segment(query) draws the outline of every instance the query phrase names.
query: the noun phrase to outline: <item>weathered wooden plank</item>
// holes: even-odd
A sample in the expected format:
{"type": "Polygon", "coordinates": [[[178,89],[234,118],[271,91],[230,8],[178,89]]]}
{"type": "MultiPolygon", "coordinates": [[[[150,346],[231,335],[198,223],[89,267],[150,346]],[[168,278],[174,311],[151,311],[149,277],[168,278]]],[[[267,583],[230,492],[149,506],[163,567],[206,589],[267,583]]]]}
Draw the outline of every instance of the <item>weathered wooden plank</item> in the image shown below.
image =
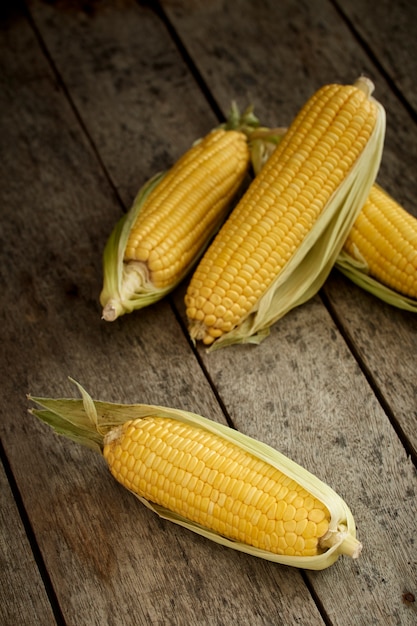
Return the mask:
{"type": "Polygon", "coordinates": [[[0,622],[5,625],[18,624],[24,626],[30,626],[35,623],[42,624],[55,624],[55,619],[40,574],[34,559],[33,554],[20,518],[2,465],[0,471],[1,502],[0,513],[0,566],[1,572],[0,599],[0,622]]]}
{"type": "Polygon", "coordinates": [[[118,0],[114,2],[71,2],[59,1],[54,3],[31,0],[28,4],[35,22],[45,37],[45,43],[79,113],[124,203],[129,207],[140,186],[151,176],[169,166],[189,147],[190,143],[210,130],[218,121],[210,110],[162,23],[153,11],[130,0],[118,0]],[[132,41],[132,19],[136,28],[132,41]],[[85,88],[92,80],[94,84],[89,90],[85,88]],[[65,33],[65,45],[62,45],[62,33],[65,33]]]}
{"type": "MultiPolygon", "coordinates": [[[[74,395],[65,376],[73,375],[96,397],[122,401],[142,401],[188,408],[219,420],[224,418],[166,301],[136,316],[129,316],[109,326],[101,323],[97,299],[101,276],[101,251],[106,237],[121,209],[67,100],[27,24],[15,19],[2,34],[1,74],[3,78],[1,134],[9,150],[2,171],[2,202],[5,218],[1,235],[5,262],[0,269],[4,300],[8,304],[0,312],[4,360],[1,366],[2,388],[1,418],[3,443],[67,624],[200,624],[203,615],[206,624],[274,623],[278,615],[286,622],[324,623],[299,574],[216,546],[158,519],[110,479],[100,458],[52,435],[50,431],[26,414],[25,392],[41,395],[74,395]]],[[[131,50],[138,45],[138,28],[146,33],[155,28],[153,13],[125,3],[125,20],[131,27],[122,31],[124,44],[128,36],[131,50]]],[[[88,23],[95,54],[100,32],[111,33],[115,48],[122,39],[116,16],[108,5],[106,14],[88,23]]],[[[105,162],[119,190],[123,187],[115,173],[136,156],[123,152],[116,166],[89,125],[88,106],[79,111],[105,162]]],[[[72,4],[63,25],[48,13],[50,21],[36,23],[53,59],[55,52],[48,37],[56,38],[49,29],[75,34],[69,27],[69,14],[76,23],[79,17],[72,4]]],[[[71,84],[71,97],[90,102],[100,87],[100,72],[80,73],[79,92],[71,84]]],[[[78,48],[78,65],[89,64],[88,36],[78,48]]],[[[182,107],[184,89],[171,93],[171,116],[182,107]]],[[[115,124],[108,124],[105,142],[117,141],[120,118],[115,114],[115,124]]],[[[101,98],[99,108],[110,121],[113,99],[101,98]]],[[[151,167],[152,151],[141,161],[151,167]]],[[[161,128],[159,138],[176,135],[161,128]]],[[[129,58],[120,52],[119,62],[129,64],[129,58]]],[[[202,124],[199,111],[194,113],[195,125],[202,124]]],[[[153,108],[152,100],[147,101],[147,116],[153,108]]],[[[196,136],[192,123],[188,142],[196,136]]],[[[65,77],[65,62],[58,70],[65,77]]],[[[135,60],[135,69],[140,75],[140,64],[135,60]]]]}
{"type": "Polygon", "coordinates": [[[414,361],[417,350],[417,322],[415,314],[395,309],[364,292],[334,271],[326,283],[325,292],[332,306],[336,309],[338,322],[358,355],[378,394],[382,392],[382,400],[390,417],[404,440],[407,450],[417,459],[417,434],[416,430],[417,408],[417,369],[414,361]]]}
{"type": "Polygon", "coordinates": [[[349,19],[372,53],[381,64],[384,70],[397,85],[411,106],[417,111],[417,93],[414,79],[417,69],[417,54],[415,34],[417,27],[417,7],[416,3],[403,0],[393,3],[388,0],[379,1],[377,12],[373,0],[339,0],[338,4],[349,19]]]}

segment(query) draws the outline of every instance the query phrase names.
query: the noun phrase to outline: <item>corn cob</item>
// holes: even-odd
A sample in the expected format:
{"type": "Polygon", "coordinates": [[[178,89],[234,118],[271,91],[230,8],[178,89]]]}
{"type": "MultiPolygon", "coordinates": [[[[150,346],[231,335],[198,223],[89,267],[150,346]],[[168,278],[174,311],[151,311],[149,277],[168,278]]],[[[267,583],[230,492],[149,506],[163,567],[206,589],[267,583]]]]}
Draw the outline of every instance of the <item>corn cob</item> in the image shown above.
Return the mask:
{"type": "Polygon", "coordinates": [[[279,144],[237,205],[201,260],[190,281],[185,298],[190,337],[214,348],[233,343],[249,341],[258,343],[268,334],[271,324],[293,307],[305,301],[318,291],[331,269],[347,235],[374,182],[381,158],[385,128],[385,111],[371,96],[373,84],[362,77],[353,86],[327,85],[314,94],[302,109],[279,144]]]}
{"type": "Polygon", "coordinates": [[[354,280],[354,275],[358,274],[355,281],[385,300],[391,293],[390,303],[411,310],[417,311],[417,219],[409,213],[378,185],[374,184],[363,208],[350,231],[336,266],[354,280]],[[378,283],[386,287],[378,290],[378,283]]]}
{"type": "Polygon", "coordinates": [[[145,184],[138,194],[129,212],[116,225],[107,242],[103,257],[104,282],[100,298],[103,319],[111,322],[119,316],[155,302],[171,291],[181,280],[202,253],[209,240],[224,220],[231,203],[242,184],[250,166],[250,155],[247,138],[251,131],[259,123],[249,108],[240,119],[234,107],[227,123],[215,129],[192,146],[169,171],[155,176],[145,184]]]}
{"type": "Polygon", "coordinates": [[[192,413],[158,406],[144,405],[121,405],[94,401],[77,382],[83,400],[54,399],[29,397],[44,409],[32,409],[32,413],[51,426],[58,432],[103,454],[114,477],[151,509],[161,516],[223,545],[279,563],[311,569],[322,569],[334,563],[341,553],[357,558],[362,546],[356,538],[355,524],[348,506],[333,490],[311,474],[275,450],[227,427],[192,413]]]}

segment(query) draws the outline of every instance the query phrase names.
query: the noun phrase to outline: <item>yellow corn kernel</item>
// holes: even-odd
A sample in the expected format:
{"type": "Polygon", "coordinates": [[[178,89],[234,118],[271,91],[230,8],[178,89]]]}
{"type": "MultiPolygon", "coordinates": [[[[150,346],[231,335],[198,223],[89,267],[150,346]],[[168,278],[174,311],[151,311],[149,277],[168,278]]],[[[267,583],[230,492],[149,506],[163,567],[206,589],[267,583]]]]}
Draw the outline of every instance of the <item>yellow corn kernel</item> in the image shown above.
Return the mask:
{"type": "Polygon", "coordinates": [[[146,265],[150,281],[157,288],[163,288],[175,282],[176,278],[198,253],[219,218],[219,214],[225,210],[241,184],[249,166],[249,150],[245,134],[239,131],[217,129],[209,134],[189,150],[172,168],[147,198],[130,232],[124,255],[124,262],[140,261],[146,265]]]}
{"type": "MultiPolygon", "coordinates": [[[[312,496],[294,480],[288,478],[285,474],[232,443],[209,431],[164,417],[147,417],[128,422],[111,434],[105,443],[103,452],[113,476],[127,488],[146,499],[228,538],[279,554],[293,556],[304,556],[305,539],[315,539],[315,554],[320,553],[319,539],[327,533],[330,521],[330,513],[324,504],[312,496]],[[191,492],[190,483],[192,476],[200,478],[199,501],[196,497],[197,487],[191,492]],[[282,499],[277,501],[270,493],[279,491],[283,482],[288,483],[282,499]],[[182,459],[187,453],[189,462],[193,459],[192,468],[183,468],[182,459]],[[308,512],[304,507],[304,500],[314,500],[314,507],[308,512]],[[297,523],[295,519],[305,519],[304,524],[297,523]],[[135,467],[134,474],[128,470],[135,467]]],[[[312,540],[308,545],[307,555],[313,554],[312,540]]]]}
{"type": "Polygon", "coordinates": [[[185,303],[191,337],[209,345],[224,334],[241,325],[290,261],[303,243],[310,236],[316,222],[361,155],[375,127],[378,113],[376,104],[363,89],[356,86],[327,85],[314,94],[302,109],[279,144],[233,211],[202,259],[190,281],[185,298],[185,303]],[[213,288],[213,283],[221,288],[221,294],[213,288]]]}
{"type": "Polygon", "coordinates": [[[417,219],[409,213],[382,189],[378,185],[374,185],[364,206],[354,224],[344,245],[343,250],[356,259],[365,261],[369,275],[399,293],[417,300],[417,219]]]}

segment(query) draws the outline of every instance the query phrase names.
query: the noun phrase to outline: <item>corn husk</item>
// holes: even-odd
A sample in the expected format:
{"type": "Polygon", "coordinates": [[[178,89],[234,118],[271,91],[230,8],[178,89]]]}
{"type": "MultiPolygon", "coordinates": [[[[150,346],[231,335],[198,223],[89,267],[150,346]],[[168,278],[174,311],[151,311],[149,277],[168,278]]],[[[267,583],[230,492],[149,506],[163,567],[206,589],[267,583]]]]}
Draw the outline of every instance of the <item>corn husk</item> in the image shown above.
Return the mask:
{"type": "Polygon", "coordinates": [[[357,257],[353,257],[343,249],[338,256],[336,262],[335,267],[345,275],[350,280],[364,290],[388,304],[397,308],[412,312],[417,313],[417,301],[402,294],[388,287],[369,275],[369,267],[365,259],[357,257]]]}
{"type": "Polygon", "coordinates": [[[272,465],[299,483],[314,496],[326,505],[332,517],[329,530],[321,545],[325,551],[317,556],[305,557],[281,556],[231,540],[184,518],[135,494],[143,504],[163,518],[171,521],[224,546],[275,562],[296,567],[318,570],[326,568],[335,562],[341,554],[346,554],[354,558],[358,557],[362,546],[356,538],[355,522],[349,507],[332,489],[312,474],[276,450],[264,443],[255,440],[233,429],[188,411],[153,405],[135,404],[128,405],[111,403],[93,400],[80,384],[74,381],[83,399],[54,399],[29,396],[29,399],[43,408],[29,411],[42,421],[50,425],[56,433],[66,436],[77,443],[88,447],[97,452],[102,453],[104,437],[128,420],[153,416],[167,417],[208,430],[238,445],[258,458],[272,465]]]}
{"type": "MultiPolygon", "coordinates": [[[[138,193],[128,213],[121,218],[114,228],[105,246],[103,257],[103,285],[100,297],[100,302],[103,308],[102,313],[102,318],[107,321],[113,321],[122,315],[146,307],[163,298],[179,284],[197,261],[212,237],[221,225],[231,207],[226,205],[223,210],[219,212],[217,219],[212,228],[207,230],[204,244],[192,260],[182,268],[175,282],[164,288],[157,288],[152,284],[145,264],[137,262],[123,263],[124,255],[130,232],[141,210],[146,199],[159,184],[167,173],[165,171],[157,174],[144,184],[138,193]]],[[[226,123],[217,127],[227,130],[241,130],[249,137],[252,131],[259,128],[259,122],[249,106],[241,116],[236,105],[233,103],[226,123]]]]}
{"type": "MultiPolygon", "coordinates": [[[[383,284],[373,277],[369,275],[369,266],[365,260],[358,251],[355,258],[342,249],[336,259],[335,267],[349,279],[362,289],[388,304],[397,308],[412,312],[417,312],[417,301],[394,290],[383,284]]],[[[287,130],[288,129],[284,127],[273,129],[266,129],[260,132],[256,137],[258,144],[252,152],[252,164],[255,174],[260,171],[287,130]]]]}
{"type": "MultiPolygon", "coordinates": [[[[316,294],[324,283],[337,259],[349,232],[363,205],[376,178],[381,161],[385,136],[385,111],[382,105],[372,98],[377,108],[377,120],[372,134],[362,153],[317,220],[311,230],[290,260],[240,325],[215,340],[206,351],[210,352],[232,344],[247,343],[259,344],[269,335],[271,326],[295,307],[302,305],[316,294]]],[[[254,165],[257,173],[268,158],[271,150],[266,150],[254,165]]],[[[372,91],[373,85],[366,79],[360,78],[356,84],[363,84],[372,91]]],[[[276,138],[279,141],[279,130],[276,138]]],[[[282,135],[286,129],[281,129],[282,135]]]]}

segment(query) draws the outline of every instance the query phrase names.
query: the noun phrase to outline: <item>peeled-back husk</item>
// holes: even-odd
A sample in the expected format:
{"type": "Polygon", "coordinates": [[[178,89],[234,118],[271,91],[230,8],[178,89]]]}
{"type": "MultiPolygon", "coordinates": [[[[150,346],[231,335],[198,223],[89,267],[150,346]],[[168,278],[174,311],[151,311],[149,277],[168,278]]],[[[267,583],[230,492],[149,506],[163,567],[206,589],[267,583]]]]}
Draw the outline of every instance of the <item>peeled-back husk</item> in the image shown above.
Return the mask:
{"type": "MultiPolygon", "coordinates": [[[[417,312],[417,301],[398,292],[385,285],[369,274],[369,265],[357,250],[355,258],[342,248],[335,262],[335,267],[351,281],[364,290],[381,300],[394,307],[413,312],[417,312]]],[[[288,129],[284,127],[273,129],[264,129],[263,134],[259,133],[259,146],[256,146],[256,150],[252,150],[252,158],[253,168],[256,174],[260,171],[272,153],[275,147],[281,140],[288,129]]]]}
{"type": "Polygon", "coordinates": [[[112,322],[121,315],[149,305],[158,300],[168,293],[169,289],[157,289],[145,279],[138,293],[134,273],[142,267],[139,263],[128,266],[123,262],[124,254],[130,231],[147,197],[162,179],[167,172],[163,172],[156,175],[152,178],[142,187],[137,195],[129,212],[118,221],[106,243],[103,255],[103,286],[100,296],[100,302],[103,307],[102,318],[112,322]],[[133,280],[129,280],[130,273],[133,280]]]}
{"type": "Polygon", "coordinates": [[[350,255],[343,249],[339,255],[336,261],[335,267],[345,275],[350,280],[364,290],[388,304],[397,308],[412,312],[417,313],[417,300],[408,297],[388,287],[369,275],[369,269],[368,265],[364,259],[355,258],[350,255]]]}
{"type": "Polygon", "coordinates": [[[56,433],[63,435],[97,452],[102,453],[104,439],[113,430],[129,420],[152,416],[167,417],[208,430],[239,446],[258,458],[268,463],[299,483],[315,497],[325,504],[331,515],[330,527],[323,544],[326,548],[324,552],[315,556],[304,557],[279,555],[228,539],[210,530],[180,516],[135,494],[142,503],[160,516],[224,546],[281,564],[308,569],[319,570],[326,568],[333,564],[342,553],[355,558],[359,556],[362,546],[356,538],[355,522],[349,507],[335,491],[308,471],[268,445],[224,425],[187,411],[154,405],[134,404],[126,405],[93,400],[78,382],[74,381],[83,399],[56,399],[28,396],[30,400],[44,408],[42,409],[30,409],[30,412],[52,427],[56,433]]]}

